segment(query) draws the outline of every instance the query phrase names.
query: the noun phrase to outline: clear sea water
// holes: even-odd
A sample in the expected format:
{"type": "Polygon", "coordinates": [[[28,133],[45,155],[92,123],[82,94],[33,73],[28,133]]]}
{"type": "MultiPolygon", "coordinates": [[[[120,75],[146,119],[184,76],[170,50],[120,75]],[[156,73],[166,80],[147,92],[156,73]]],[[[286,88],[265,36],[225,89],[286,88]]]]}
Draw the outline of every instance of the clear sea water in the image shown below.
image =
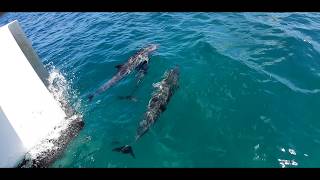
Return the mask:
{"type": "Polygon", "coordinates": [[[320,167],[320,13],[315,13],[7,13],[0,17],[0,26],[17,19],[48,70],[55,70],[62,74],[67,81],[68,100],[83,115],[85,127],[64,152],[63,156],[54,163],[51,167],[277,167],[320,167]],[[137,158],[110,151],[112,148],[129,143],[135,135],[137,124],[142,118],[152,91],[152,83],[160,81],[163,72],[175,65],[179,65],[181,70],[180,89],[175,93],[166,110],[151,130],[133,147],[137,158]],[[115,65],[123,63],[140,48],[150,43],[156,43],[160,45],[155,54],[151,57],[149,71],[136,93],[139,102],[120,100],[116,96],[129,94],[135,86],[134,74],[99,96],[91,104],[87,100],[87,96],[116,73],[115,65]]]}

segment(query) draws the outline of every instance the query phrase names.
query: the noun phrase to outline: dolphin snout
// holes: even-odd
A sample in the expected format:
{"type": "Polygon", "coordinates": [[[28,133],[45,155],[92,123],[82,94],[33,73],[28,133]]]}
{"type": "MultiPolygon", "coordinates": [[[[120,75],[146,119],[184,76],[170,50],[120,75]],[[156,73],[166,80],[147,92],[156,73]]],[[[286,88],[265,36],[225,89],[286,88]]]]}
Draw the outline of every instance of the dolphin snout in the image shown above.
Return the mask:
{"type": "Polygon", "coordinates": [[[173,70],[173,72],[179,75],[180,73],[180,67],[177,65],[176,65],[173,70]]]}

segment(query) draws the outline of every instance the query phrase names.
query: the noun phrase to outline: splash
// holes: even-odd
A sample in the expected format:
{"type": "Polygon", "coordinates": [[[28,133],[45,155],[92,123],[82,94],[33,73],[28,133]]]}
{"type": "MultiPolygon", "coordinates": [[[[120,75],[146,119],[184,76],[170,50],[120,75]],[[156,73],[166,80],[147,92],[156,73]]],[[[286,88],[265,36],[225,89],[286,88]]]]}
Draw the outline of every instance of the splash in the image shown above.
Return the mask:
{"type": "Polygon", "coordinates": [[[67,81],[61,72],[53,66],[51,70],[49,72],[48,83],[49,81],[48,89],[53,95],[56,100],[60,102],[67,102],[70,97],[69,91],[70,93],[70,86],[69,86],[67,81]]]}
{"type": "Polygon", "coordinates": [[[70,116],[74,114],[74,112],[70,112],[70,108],[67,106],[71,105],[74,110],[78,113],[82,112],[80,108],[81,108],[81,101],[79,97],[79,93],[76,90],[72,89],[72,81],[74,77],[73,77],[69,80],[66,79],[64,74],[51,63],[45,65],[49,72],[48,83],[48,89],[54,97],[56,101],[58,101],[63,110],[67,113],[67,116],[70,116]]]}
{"type": "Polygon", "coordinates": [[[61,122],[55,126],[53,131],[49,132],[45,138],[41,140],[39,144],[34,147],[26,154],[24,160],[17,166],[22,168],[39,167],[49,167],[52,162],[62,153],[66,146],[71,140],[83,127],[82,114],[78,111],[81,104],[77,97],[77,92],[71,88],[70,81],[67,81],[64,75],[56,68],[52,64],[48,64],[47,67],[49,70],[49,75],[48,80],[49,84],[47,88],[53,96],[55,100],[59,103],[61,107],[65,112],[67,117],[61,122]],[[76,106],[70,106],[68,105],[75,101],[76,106]]]}
{"type": "Polygon", "coordinates": [[[288,166],[298,166],[298,162],[297,162],[294,160],[288,160],[282,159],[278,159],[279,163],[280,164],[282,168],[284,168],[288,166]]]}
{"type": "MultiPolygon", "coordinates": [[[[291,167],[295,167],[299,165],[297,161],[294,159],[280,159],[279,157],[278,161],[282,168],[291,167]]],[[[287,153],[291,155],[289,156],[296,156],[297,154],[295,150],[293,149],[288,148],[287,150],[284,148],[279,149],[284,153],[288,152],[287,153]]]]}

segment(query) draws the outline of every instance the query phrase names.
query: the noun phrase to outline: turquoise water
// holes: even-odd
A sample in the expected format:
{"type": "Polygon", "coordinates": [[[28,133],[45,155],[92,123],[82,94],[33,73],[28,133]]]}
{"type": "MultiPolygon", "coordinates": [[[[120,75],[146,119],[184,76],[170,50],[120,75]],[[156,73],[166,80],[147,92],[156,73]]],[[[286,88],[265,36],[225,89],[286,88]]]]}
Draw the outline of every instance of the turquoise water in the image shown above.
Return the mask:
{"type": "Polygon", "coordinates": [[[63,73],[68,82],[71,104],[84,115],[85,126],[79,135],[69,146],[62,157],[54,163],[51,167],[320,167],[320,69],[320,13],[315,13],[7,13],[0,17],[1,25],[18,18],[28,38],[48,69],[53,67],[63,73]],[[166,110],[152,129],[133,147],[137,158],[113,152],[110,149],[130,142],[134,136],[138,122],[141,120],[152,92],[152,83],[160,81],[163,72],[177,64],[181,67],[180,88],[173,96],[166,110]],[[116,96],[129,94],[135,86],[134,74],[99,96],[90,104],[86,97],[107,80],[116,72],[115,65],[123,63],[140,48],[150,43],[156,43],[160,45],[150,61],[149,72],[136,93],[139,102],[119,100],[116,96]]]}

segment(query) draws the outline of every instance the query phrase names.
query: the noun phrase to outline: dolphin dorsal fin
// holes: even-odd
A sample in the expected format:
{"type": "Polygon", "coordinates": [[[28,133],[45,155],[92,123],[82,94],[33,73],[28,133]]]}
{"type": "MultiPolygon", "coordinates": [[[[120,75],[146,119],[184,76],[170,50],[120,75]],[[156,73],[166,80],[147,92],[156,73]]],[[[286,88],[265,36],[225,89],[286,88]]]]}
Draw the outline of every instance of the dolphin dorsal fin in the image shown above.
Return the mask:
{"type": "Polygon", "coordinates": [[[160,109],[163,113],[166,109],[166,106],[165,105],[161,105],[160,108],[160,109]]]}
{"type": "Polygon", "coordinates": [[[117,68],[119,70],[123,65],[124,64],[119,64],[114,67],[117,68]]]}

